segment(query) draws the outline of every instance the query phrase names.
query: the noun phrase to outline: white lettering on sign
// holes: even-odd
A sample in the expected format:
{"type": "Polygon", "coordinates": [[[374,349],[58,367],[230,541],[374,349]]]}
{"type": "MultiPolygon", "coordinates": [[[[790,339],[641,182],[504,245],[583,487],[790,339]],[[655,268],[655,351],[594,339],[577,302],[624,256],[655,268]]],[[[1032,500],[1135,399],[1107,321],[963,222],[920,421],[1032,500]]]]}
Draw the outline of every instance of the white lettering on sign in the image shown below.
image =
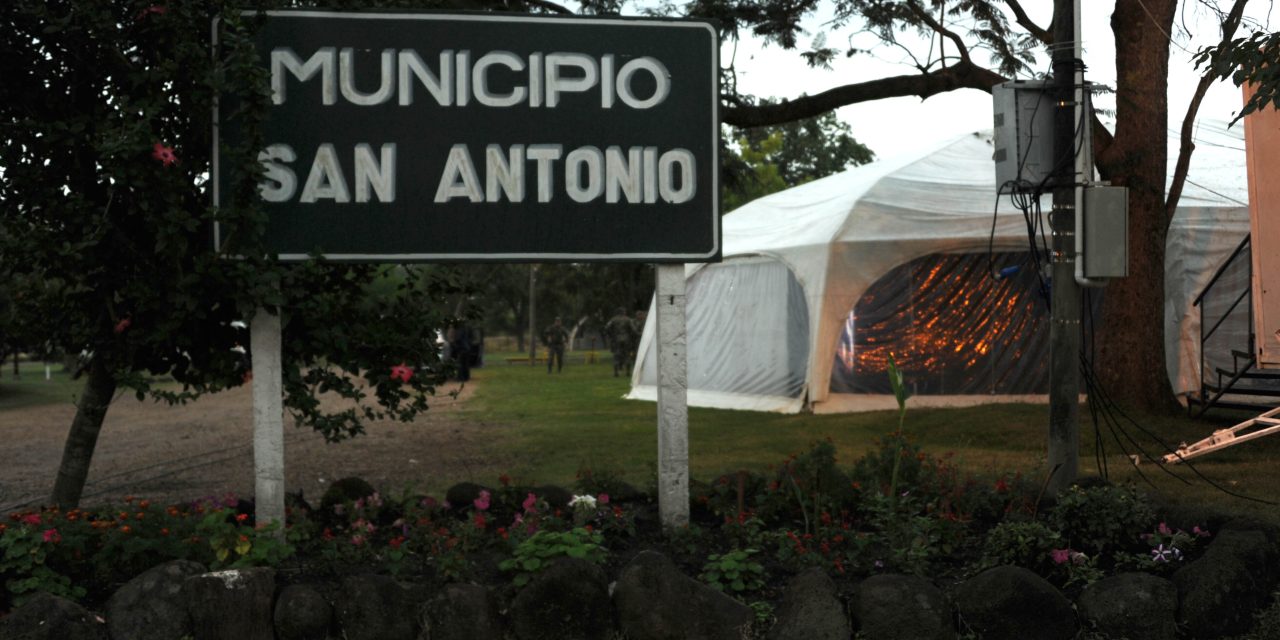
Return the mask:
{"type": "MultiPolygon", "coordinates": [[[[376,158],[370,144],[360,143],[355,146],[353,153],[355,202],[360,203],[371,202],[374,198],[383,203],[395,202],[395,185],[396,143],[382,144],[376,158]]],[[[334,145],[326,143],[318,146],[299,199],[301,203],[313,203],[325,200],[341,203],[351,202],[351,194],[334,145]]],[[[259,184],[260,196],[267,202],[286,202],[294,199],[297,192],[298,177],[290,165],[299,158],[293,147],[282,144],[272,144],[258,155],[259,162],[263,164],[265,181],[259,184]]]]}
{"type": "Polygon", "coordinates": [[[606,203],[654,204],[660,196],[665,203],[678,204],[692,200],[696,196],[695,157],[690,150],[679,148],[659,153],[657,147],[608,147],[604,151],[592,146],[579,147],[565,154],[562,145],[512,145],[505,151],[498,145],[488,145],[485,150],[483,182],[466,144],[456,144],[450,149],[434,199],[435,203],[445,203],[455,198],[465,198],[474,203],[521,202],[525,201],[528,165],[532,163],[537,186],[536,202],[551,202],[554,198],[556,162],[563,158],[563,191],[573,202],[588,203],[604,197],[606,203]]]}
{"type": "Polygon", "coordinates": [[[620,103],[638,111],[661,105],[671,94],[671,76],[664,63],[648,55],[631,59],[619,67],[615,56],[608,53],[597,58],[588,54],[571,52],[531,53],[525,58],[508,51],[491,51],[477,57],[469,50],[439,50],[433,67],[414,49],[372,51],[330,47],[319,48],[305,60],[289,47],[273,48],[270,58],[273,105],[285,104],[290,83],[307,83],[319,75],[322,105],[333,106],[341,99],[355,106],[377,106],[393,100],[400,106],[412,106],[418,86],[440,107],[466,107],[473,101],[486,107],[503,108],[525,104],[533,108],[558,108],[566,95],[598,92],[601,109],[612,109],[620,103]],[[378,79],[357,77],[356,57],[363,55],[378,55],[378,79]],[[647,96],[636,93],[639,77],[646,76],[647,96]],[[495,78],[501,78],[502,88],[495,88],[495,78]]]}

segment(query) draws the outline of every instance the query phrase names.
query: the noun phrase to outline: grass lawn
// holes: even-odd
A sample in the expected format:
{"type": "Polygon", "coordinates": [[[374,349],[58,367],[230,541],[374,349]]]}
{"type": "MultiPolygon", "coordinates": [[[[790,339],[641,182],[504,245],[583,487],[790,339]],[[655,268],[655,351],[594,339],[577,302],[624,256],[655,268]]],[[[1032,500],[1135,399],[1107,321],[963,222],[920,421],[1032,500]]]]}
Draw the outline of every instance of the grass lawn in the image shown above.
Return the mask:
{"type": "MultiPolygon", "coordinates": [[[[492,485],[503,472],[524,483],[571,486],[580,468],[617,474],[642,489],[654,484],[656,462],[656,404],[621,399],[629,388],[629,378],[612,376],[607,354],[596,364],[569,363],[560,374],[547,375],[545,365],[507,364],[505,358],[522,354],[491,353],[484,368],[474,370],[475,394],[461,412],[462,419],[510,428],[503,437],[493,439],[468,456],[494,462],[473,466],[470,478],[441,479],[448,482],[468,480],[492,485]]],[[[690,412],[690,467],[694,479],[705,481],[740,469],[763,470],[823,438],[836,445],[841,464],[849,464],[875,446],[876,439],[897,428],[897,411],[836,415],[794,415],[692,408],[690,412]]],[[[909,400],[905,431],[934,456],[949,455],[966,472],[985,479],[1013,471],[1038,481],[1045,476],[1046,405],[998,405],[953,409],[912,409],[909,400]]],[[[1161,500],[1249,513],[1280,523],[1280,507],[1231,497],[1208,482],[1237,493],[1280,502],[1280,435],[1247,443],[1197,459],[1194,466],[1204,479],[1185,466],[1162,468],[1149,462],[1134,470],[1109,430],[1104,427],[1104,457],[1113,480],[1134,482],[1161,500]]],[[[43,362],[24,362],[16,380],[7,361],[0,379],[0,411],[41,404],[73,402],[82,385],[54,362],[46,381],[43,362]]],[[[1133,415],[1138,424],[1170,444],[1193,442],[1246,418],[1250,414],[1216,411],[1208,418],[1193,420],[1183,415],[1133,415]]],[[[1080,475],[1098,475],[1094,427],[1086,407],[1081,408],[1080,475]]],[[[1160,444],[1129,425],[1127,433],[1153,454],[1162,451],[1160,444]]],[[[1126,451],[1135,451],[1133,442],[1121,435],[1126,451]]],[[[421,488],[439,492],[445,486],[421,488]]]]}
{"type": "Polygon", "coordinates": [[[20,376],[14,378],[11,359],[0,363],[0,411],[44,404],[74,403],[83,385],[83,379],[72,381],[70,372],[64,371],[61,362],[52,362],[48,364],[50,378],[46,379],[45,363],[34,361],[24,361],[20,363],[20,376]]]}
{"type": "MultiPolygon", "coordinates": [[[[492,354],[487,367],[473,371],[477,389],[465,412],[467,419],[512,426],[508,436],[489,443],[495,460],[516,460],[509,468],[476,469],[475,480],[490,483],[503,471],[523,482],[571,484],[579,468],[614,472],[640,487],[652,485],[656,460],[656,404],[622,399],[629,387],[629,378],[613,378],[609,364],[570,364],[559,374],[548,375],[544,365],[506,364],[502,354],[492,354]]],[[[693,478],[705,481],[739,469],[762,470],[821,439],[832,439],[842,463],[849,464],[873,447],[877,438],[897,428],[897,411],[836,415],[794,415],[692,408],[690,412],[690,465],[693,478]]],[[[933,455],[951,455],[960,468],[979,477],[992,478],[1008,471],[1038,480],[1045,476],[1047,405],[995,405],[955,409],[912,409],[909,400],[905,431],[933,455]]],[[[1132,481],[1164,501],[1246,512],[1280,523],[1280,507],[1228,496],[1184,465],[1166,469],[1147,462],[1135,470],[1115,440],[1118,435],[1128,452],[1135,452],[1135,442],[1153,454],[1163,451],[1153,438],[1126,423],[1126,436],[1103,427],[1103,456],[1113,480],[1132,481]]],[[[1280,452],[1280,434],[1194,460],[1198,473],[1232,492],[1280,502],[1280,466],[1272,463],[1280,452]]],[[[1215,418],[1192,420],[1184,415],[1156,416],[1141,414],[1131,416],[1141,426],[1173,446],[1182,441],[1194,442],[1249,415],[1219,411],[1215,418]]],[[[1086,407],[1081,408],[1080,475],[1098,475],[1094,427],[1086,407]]]]}

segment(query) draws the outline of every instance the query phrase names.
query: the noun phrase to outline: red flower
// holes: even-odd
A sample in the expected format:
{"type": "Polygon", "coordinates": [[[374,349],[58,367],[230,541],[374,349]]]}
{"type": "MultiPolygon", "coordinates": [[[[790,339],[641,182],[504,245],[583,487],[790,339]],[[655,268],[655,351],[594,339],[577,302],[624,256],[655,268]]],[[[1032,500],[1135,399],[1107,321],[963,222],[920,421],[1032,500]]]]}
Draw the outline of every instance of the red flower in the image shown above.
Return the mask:
{"type": "Polygon", "coordinates": [[[406,538],[403,536],[397,536],[389,541],[389,546],[393,549],[399,549],[402,544],[406,538]]]}
{"type": "Polygon", "coordinates": [[[165,168],[178,163],[178,159],[172,148],[164,145],[160,142],[156,142],[153,148],[152,157],[160,161],[165,168]]]}
{"type": "Polygon", "coordinates": [[[142,20],[151,14],[160,15],[164,15],[167,11],[166,7],[157,5],[153,5],[140,10],[135,19],[138,20],[142,20]]]}
{"type": "Polygon", "coordinates": [[[60,542],[62,538],[56,528],[53,528],[43,531],[43,541],[46,543],[56,543],[60,542]]]}
{"type": "Polygon", "coordinates": [[[597,496],[597,502],[602,505],[609,504],[610,498],[607,493],[602,493],[597,496]]]}
{"type": "Polygon", "coordinates": [[[37,514],[31,513],[33,514],[28,514],[22,517],[22,523],[30,525],[37,525],[41,524],[41,517],[37,514]]]}
{"type": "Polygon", "coordinates": [[[473,520],[475,527],[479,529],[483,529],[487,526],[487,522],[485,518],[482,514],[477,514],[473,520]]]}
{"type": "Polygon", "coordinates": [[[399,380],[404,383],[408,383],[413,374],[413,368],[406,366],[403,362],[399,365],[391,367],[391,371],[390,376],[392,380],[399,380]]]}
{"type": "Polygon", "coordinates": [[[242,523],[246,521],[249,517],[248,514],[238,514],[235,518],[238,522],[242,523]]]}
{"type": "Polygon", "coordinates": [[[123,333],[130,327],[131,323],[131,318],[125,317],[116,323],[113,329],[113,332],[118,335],[123,333]]]}
{"type": "Polygon", "coordinates": [[[509,486],[511,480],[510,476],[504,473],[498,477],[499,481],[502,486],[509,486]]]}
{"type": "Polygon", "coordinates": [[[1000,493],[1007,492],[1009,488],[1008,485],[1003,478],[997,480],[995,486],[995,490],[1000,493]]]}

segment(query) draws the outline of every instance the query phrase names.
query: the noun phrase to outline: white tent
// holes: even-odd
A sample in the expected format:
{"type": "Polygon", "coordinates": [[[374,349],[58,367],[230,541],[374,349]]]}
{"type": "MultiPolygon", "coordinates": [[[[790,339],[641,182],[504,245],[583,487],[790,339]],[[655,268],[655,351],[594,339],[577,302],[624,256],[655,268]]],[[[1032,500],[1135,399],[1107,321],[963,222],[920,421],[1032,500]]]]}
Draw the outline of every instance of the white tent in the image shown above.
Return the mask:
{"type": "MultiPolygon", "coordinates": [[[[895,408],[895,400],[875,383],[884,380],[884,355],[892,350],[918,391],[912,406],[952,406],[990,402],[1044,401],[1035,381],[1042,375],[1047,329],[1040,279],[1019,253],[1029,251],[1028,221],[1004,196],[997,202],[990,132],[961,136],[928,151],[875,162],[750,202],[723,218],[723,263],[687,266],[688,402],[693,406],[796,412],[808,407],[819,413],[895,408]],[[1006,267],[1006,279],[987,276],[1006,267]]],[[[1241,125],[1228,130],[1224,123],[1202,123],[1197,130],[1197,151],[1168,241],[1165,327],[1168,374],[1176,393],[1198,389],[1199,328],[1191,303],[1218,266],[1248,232],[1247,190],[1241,125]]],[[[655,313],[648,314],[628,398],[656,399],[655,313]]]]}

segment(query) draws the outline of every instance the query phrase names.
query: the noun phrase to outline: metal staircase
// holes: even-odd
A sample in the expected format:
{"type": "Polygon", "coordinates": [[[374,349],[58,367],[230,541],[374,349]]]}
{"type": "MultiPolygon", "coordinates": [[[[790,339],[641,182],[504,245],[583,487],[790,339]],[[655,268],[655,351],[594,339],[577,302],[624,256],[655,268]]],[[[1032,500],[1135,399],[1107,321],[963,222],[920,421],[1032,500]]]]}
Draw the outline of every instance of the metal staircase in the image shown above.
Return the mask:
{"type": "Polygon", "coordinates": [[[1270,372],[1256,369],[1251,296],[1252,267],[1250,237],[1247,235],[1194,301],[1200,316],[1200,383],[1198,392],[1188,395],[1188,411],[1196,418],[1212,408],[1220,408],[1265,411],[1280,405],[1280,371],[1270,372]]]}

